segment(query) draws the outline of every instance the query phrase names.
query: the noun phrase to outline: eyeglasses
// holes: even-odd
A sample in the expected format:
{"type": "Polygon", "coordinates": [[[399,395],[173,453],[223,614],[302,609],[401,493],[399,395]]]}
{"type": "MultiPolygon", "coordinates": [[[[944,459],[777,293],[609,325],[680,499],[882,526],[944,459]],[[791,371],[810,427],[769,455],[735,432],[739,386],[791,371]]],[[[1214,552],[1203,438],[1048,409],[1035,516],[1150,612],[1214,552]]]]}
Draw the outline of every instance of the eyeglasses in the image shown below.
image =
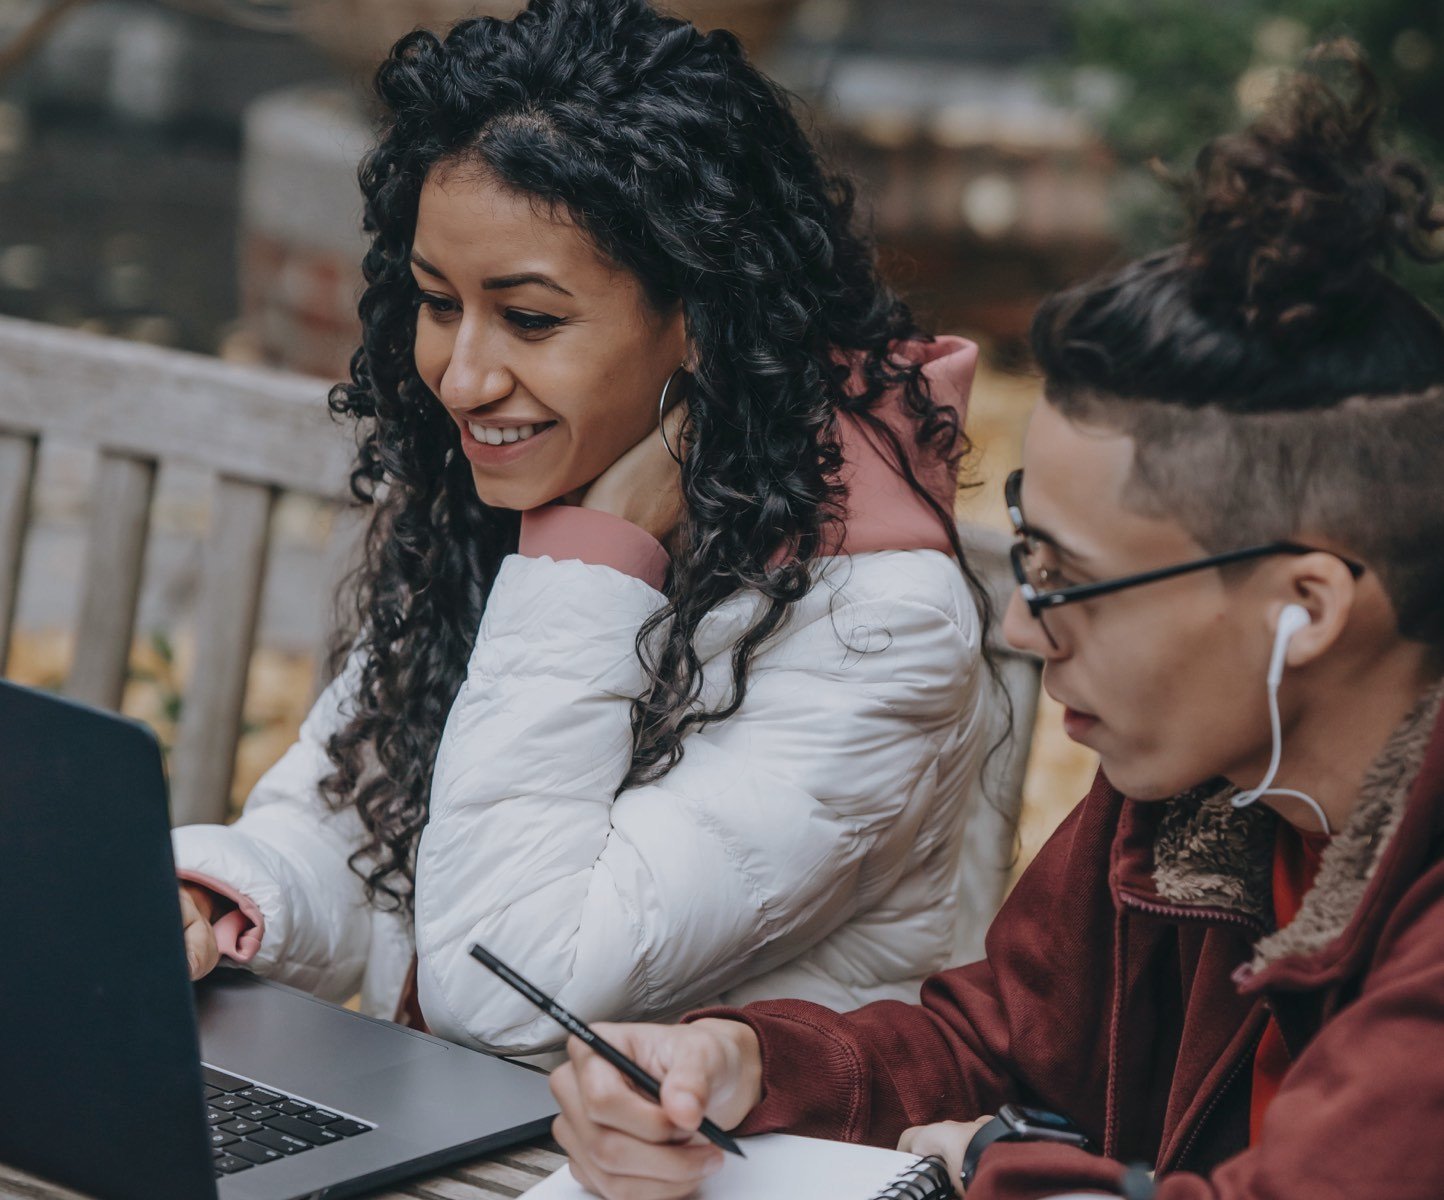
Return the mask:
{"type": "MultiPolygon", "coordinates": [[[[1029,529],[1020,506],[1023,471],[1012,471],[1005,483],[1005,500],[1016,539],[1011,551],[1012,566],[1022,595],[1032,616],[1040,622],[1051,643],[1057,644],[1043,617],[1048,610],[1193,572],[1269,556],[1284,554],[1333,553],[1290,541],[1278,541],[1223,553],[1139,573],[1091,583],[1070,584],[1055,563],[1055,546],[1029,529]]],[[[1335,553],[1356,579],[1365,573],[1365,566],[1335,553]]]]}

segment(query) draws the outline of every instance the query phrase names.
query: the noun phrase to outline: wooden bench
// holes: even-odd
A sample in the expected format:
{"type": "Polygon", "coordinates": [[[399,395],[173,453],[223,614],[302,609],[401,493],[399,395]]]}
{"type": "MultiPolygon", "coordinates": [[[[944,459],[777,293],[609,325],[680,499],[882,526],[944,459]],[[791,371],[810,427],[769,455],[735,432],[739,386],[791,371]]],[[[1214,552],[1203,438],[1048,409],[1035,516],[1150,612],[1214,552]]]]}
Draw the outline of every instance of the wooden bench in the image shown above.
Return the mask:
{"type": "Polygon", "coordinates": [[[156,476],[162,462],[198,466],[211,475],[211,513],[195,621],[197,650],[171,761],[172,815],[177,824],[225,819],[266,564],[272,511],[281,491],[295,491],[342,505],[353,448],[349,436],[328,417],[323,381],[0,317],[0,667],[8,660],[40,443],[51,436],[95,447],[99,453],[74,653],[64,692],[78,700],[114,710],[121,702],[135,627],[156,476]]]}

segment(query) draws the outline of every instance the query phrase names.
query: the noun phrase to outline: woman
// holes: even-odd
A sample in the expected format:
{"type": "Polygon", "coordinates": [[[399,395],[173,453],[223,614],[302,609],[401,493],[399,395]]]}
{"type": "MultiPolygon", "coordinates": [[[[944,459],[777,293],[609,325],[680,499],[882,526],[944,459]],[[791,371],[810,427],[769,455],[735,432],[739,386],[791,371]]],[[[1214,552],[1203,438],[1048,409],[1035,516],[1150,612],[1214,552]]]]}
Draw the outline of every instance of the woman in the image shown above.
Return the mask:
{"type": "Polygon", "coordinates": [[[948,954],[960,806],[986,741],[984,613],[950,518],[974,348],[959,341],[923,342],[904,306],[879,283],[845,186],[825,175],[780,92],[749,66],[733,38],[658,16],[641,0],[538,0],[512,22],[482,19],[402,39],[377,75],[388,122],[361,171],[369,232],[363,344],[331,407],[362,424],[355,491],[375,506],[348,663],[233,826],[184,828],[175,835],[197,972],[215,960],[209,923],[228,958],[334,999],[360,991],[366,1012],[422,1019],[439,1035],[500,1051],[533,1051],[560,1043],[559,1029],[475,968],[465,952],[478,939],[584,1017],[664,1017],[703,1000],[801,993],[836,1004],[908,995],[948,954]]]}

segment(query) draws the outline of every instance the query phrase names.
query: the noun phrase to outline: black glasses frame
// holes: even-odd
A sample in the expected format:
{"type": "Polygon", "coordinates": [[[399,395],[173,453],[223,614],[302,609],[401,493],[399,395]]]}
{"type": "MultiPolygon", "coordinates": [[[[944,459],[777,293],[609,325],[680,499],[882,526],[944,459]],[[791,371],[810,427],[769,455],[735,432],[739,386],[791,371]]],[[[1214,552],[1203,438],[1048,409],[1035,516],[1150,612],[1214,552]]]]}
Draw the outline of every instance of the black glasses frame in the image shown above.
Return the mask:
{"type": "Polygon", "coordinates": [[[1328,553],[1339,559],[1357,580],[1367,570],[1362,564],[1330,551],[1284,540],[1227,552],[1135,574],[1092,583],[1079,584],[1044,592],[1038,591],[1027,577],[1025,560],[1028,553],[1027,539],[1031,536],[1022,512],[1021,499],[1022,469],[1011,472],[1005,483],[1005,500],[1017,540],[1011,548],[1011,563],[1021,594],[1033,616],[1039,619],[1046,611],[1071,603],[1086,600],[1197,571],[1279,554],[1299,555],[1311,553],[1328,553]]]}

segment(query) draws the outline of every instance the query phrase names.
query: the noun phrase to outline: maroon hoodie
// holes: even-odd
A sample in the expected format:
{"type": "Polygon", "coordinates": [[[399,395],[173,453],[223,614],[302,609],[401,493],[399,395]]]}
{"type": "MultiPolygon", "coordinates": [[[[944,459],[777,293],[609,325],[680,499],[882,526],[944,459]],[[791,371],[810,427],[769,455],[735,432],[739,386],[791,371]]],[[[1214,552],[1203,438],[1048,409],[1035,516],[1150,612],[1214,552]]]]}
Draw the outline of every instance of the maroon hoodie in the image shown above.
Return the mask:
{"type": "Polygon", "coordinates": [[[1370,1197],[1406,1200],[1444,1198],[1444,729],[1436,690],[1400,726],[1367,774],[1349,824],[1333,839],[1297,918],[1281,931],[1273,928],[1270,874],[1277,816],[1261,805],[1236,811],[1219,785],[1154,804],[1128,801],[1100,778],[1023,876],[989,931],[985,960],[931,977],[917,1006],[886,1001],[844,1015],[804,1002],[780,1001],[691,1015],[733,1017],[755,1028],[762,1047],[764,1098],[742,1126],[743,1133],[778,1130],[892,1146],[906,1126],[989,1115],[1008,1100],[1043,1106],[1071,1116],[1103,1151],[1103,1158],[1067,1147],[999,1143],[986,1152],[968,1200],[1030,1200],[1076,1189],[1116,1191],[1126,1162],[1157,1169],[1157,1200],[1317,1200],[1370,1197]],[[1293,1059],[1254,1146],[1248,1146],[1252,1059],[1271,1012],[1293,1059]]]}

